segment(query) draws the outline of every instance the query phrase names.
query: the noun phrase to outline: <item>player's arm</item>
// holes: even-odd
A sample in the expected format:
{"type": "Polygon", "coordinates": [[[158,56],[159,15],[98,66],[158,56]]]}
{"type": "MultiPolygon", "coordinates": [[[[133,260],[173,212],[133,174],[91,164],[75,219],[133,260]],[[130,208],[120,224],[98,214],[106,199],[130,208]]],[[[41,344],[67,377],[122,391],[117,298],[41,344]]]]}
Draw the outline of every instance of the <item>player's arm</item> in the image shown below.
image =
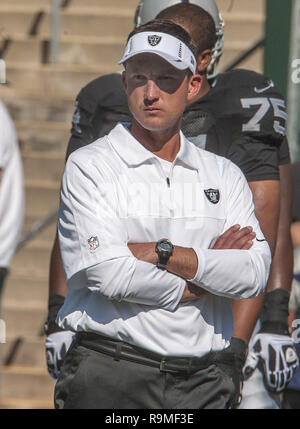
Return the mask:
{"type": "MultiPolygon", "coordinates": [[[[278,224],[274,240],[270,239],[274,252],[270,275],[265,295],[254,300],[242,301],[233,304],[235,322],[234,327],[234,335],[247,341],[250,337],[258,316],[260,316],[261,326],[260,332],[256,336],[253,342],[254,346],[253,350],[259,351],[259,355],[265,368],[264,373],[266,384],[271,391],[281,392],[292,376],[299,364],[292,340],[289,335],[288,322],[288,303],[293,271],[293,251],[290,233],[292,194],[293,187],[290,162],[283,162],[279,167],[280,178],[279,187],[279,209],[278,224]]],[[[259,183],[254,185],[253,190],[257,201],[258,217],[266,235],[272,231],[268,222],[268,213],[272,213],[272,209],[261,210],[259,194],[256,193],[259,183]]],[[[288,153],[288,148],[286,139],[284,139],[281,146],[288,153]]],[[[274,202],[268,201],[270,208],[274,202]]],[[[274,195],[278,195],[278,191],[273,191],[274,195]]]]}
{"type": "Polygon", "coordinates": [[[261,328],[258,334],[253,338],[253,349],[261,360],[264,367],[264,376],[267,387],[273,392],[280,393],[291,379],[297,368],[299,363],[293,339],[289,336],[288,315],[288,309],[290,290],[292,282],[293,264],[293,250],[290,235],[291,206],[292,196],[291,165],[288,164],[280,166],[280,186],[281,190],[280,205],[280,213],[277,238],[274,257],[266,293],[264,299],[260,316],[261,324],[261,328]]]}
{"type": "Polygon", "coordinates": [[[273,332],[279,334],[288,334],[288,304],[293,276],[293,248],[290,231],[293,193],[293,184],[291,168],[291,164],[285,164],[280,166],[280,212],[276,244],[274,256],[262,311],[262,330],[268,332],[273,332]]]}
{"type": "MultiPolygon", "coordinates": [[[[252,190],[256,216],[259,221],[262,230],[270,246],[273,255],[275,251],[279,216],[280,194],[280,184],[279,180],[270,180],[268,181],[259,181],[249,182],[249,185],[252,190]]],[[[251,336],[261,309],[264,296],[263,294],[255,298],[248,300],[241,300],[238,302],[233,301],[233,305],[234,321],[235,319],[233,336],[242,339],[247,343],[249,342],[251,336]]],[[[272,267],[274,265],[272,261],[272,267]]]]}

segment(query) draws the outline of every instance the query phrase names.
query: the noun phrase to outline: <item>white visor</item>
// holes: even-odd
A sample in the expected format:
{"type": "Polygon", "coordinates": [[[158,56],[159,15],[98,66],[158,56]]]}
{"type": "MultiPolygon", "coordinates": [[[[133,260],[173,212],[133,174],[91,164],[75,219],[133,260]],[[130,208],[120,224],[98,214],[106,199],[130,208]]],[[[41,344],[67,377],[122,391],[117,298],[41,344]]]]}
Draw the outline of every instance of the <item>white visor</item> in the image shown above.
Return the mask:
{"type": "Polygon", "coordinates": [[[123,57],[118,64],[122,64],[132,57],[142,53],[152,53],[158,55],[170,63],[171,65],[180,70],[190,69],[194,75],[196,72],[196,58],[190,49],[180,40],[173,36],[166,33],[154,32],[142,32],[136,34],[129,39],[123,57]]]}

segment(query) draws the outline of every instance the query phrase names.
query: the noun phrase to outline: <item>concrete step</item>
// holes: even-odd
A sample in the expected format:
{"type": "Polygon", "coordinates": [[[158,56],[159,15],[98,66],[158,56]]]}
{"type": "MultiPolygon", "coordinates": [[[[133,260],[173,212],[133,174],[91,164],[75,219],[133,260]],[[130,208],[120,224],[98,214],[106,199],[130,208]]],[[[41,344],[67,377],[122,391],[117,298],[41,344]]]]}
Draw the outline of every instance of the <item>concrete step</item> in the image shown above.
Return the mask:
{"type": "Polygon", "coordinates": [[[2,361],[4,365],[16,365],[36,367],[41,367],[45,366],[45,336],[37,338],[23,337],[7,339],[6,343],[1,345],[1,349],[2,361]]]}
{"type": "MultiPolygon", "coordinates": [[[[257,72],[258,73],[262,73],[263,71],[263,64],[264,52],[263,48],[259,48],[258,50],[247,59],[237,66],[237,68],[249,69],[257,72]]],[[[225,57],[223,58],[222,56],[220,63],[220,70],[223,71],[231,64],[231,59],[229,62],[225,57]]],[[[231,58],[236,60],[236,57],[231,58]]]]}
{"type": "MultiPolygon", "coordinates": [[[[52,127],[50,122],[48,127],[31,127],[29,123],[27,124],[24,122],[21,126],[20,123],[17,127],[18,138],[21,144],[22,149],[22,153],[30,152],[34,151],[41,152],[53,152],[60,153],[65,156],[65,154],[68,142],[70,138],[70,131],[66,129],[60,129],[52,127]]],[[[68,127],[71,128],[71,125],[68,127]]]]}
{"type": "Polygon", "coordinates": [[[10,7],[22,7],[22,8],[26,7],[30,7],[30,8],[34,7],[34,6],[38,8],[45,7],[50,7],[51,5],[52,0],[26,0],[24,3],[24,0],[1,0],[1,6],[9,8],[10,7]]]}
{"type": "MultiPolygon", "coordinates": [[[[118,62],[121,58],[123,53],[125,40],[124,37],[95,37],[77,36],[73,35],[71,36],[63,36],[60,38],[59,53],[57,62],[61,64],[101,64],[109,66],[118,62]]],[[[43,63],[50,62],[50,43],[47,38],[39,37],[31,37],[24,39],[24,36],[16,36],[10,43],[5,53],[5,60],[8,62],[43,63]]]]}
{"type": "Polygon", "coordinates": [[[225,23],[225,49],[228,42],[246,42],[251,44],[251,41],[255,42],[263,36],[264,32],[264,17],[260,15],[256,14],[250,15],[252,14],[246,14],[227,15],[227,13],[224,17],[225,23]]]}
{"type": "Polygon", "coordinates": [[[60,183],[55,186],[51,183],[48,185],[40,185],[37,183],[27,183],[26,190],[26,204],[25,208],[26,212],[26,216],[35,216],[41,219],[49,215],[53,211],[58,209],[59,200],[60,196],[60,183]]]}
{"type": "MultiPolygon", "coordinates": [[[[133,27],[133,20],[136,4],[116,0],[108,3],[108,1],[99,3],[95,6],[89,6],[82,7],[82,1],[78,7],[71,6],[61,10],[61,34],[67,35],[98,36],[117,36],[126,37],[133,27]]],[[[44,15],[41,20],[38,26],[38,34],[49,37],[51,29],[51,8],[44,3],[40,5],[28,4],[24,6],[24,1],[21,5],[16,4],[14,5],[0,4],[0,25],[2,29],[2,34],[12,38],[16,35],[29,35],[36,18],[38,12],[44,11],[44,15]]],[[[225,21],[227,40],[229,30],[233,20],[242,20],[244,21],[263,18],[265,12],[264,0],[258,0],[251,2],[244,0],[230,4],[228,0],[220,0],[220,10],[225,21]]]]}
{"type": "MultiPolygon", "coordinates": [[[[134,11],[137,6],[138,2],[137,0],[84,0],[84,4],[86,8],[108,7],[108,6],[112,8],[126,8],[130,9],[134,11]]],[[[72,0],[68,8],[69,9],[82,7],[83,2],[81,1],[83,0],[72,0]]]]}
{"type": "MultiPolygon", "coordinates": [[[[53,93],[44,93],[36,89],[32,90],[27,90],[26,87],[17,90],[12,84],[1,85],[1,99],[7,103],[9,109],[15,109],[18,115],[22,113],[19,111],[25,110],[29,107],[37,110],[42,109],[42,105],[52,107],[55,112],[57,109],[61,109],[62,114],[64,110],[68,113],[67,121],[74,109],[75,97],[72,93],[62,91],[53,93]],[[16,99],[20,99],[19,103],[16,99]]],[[[30,113],[23,119],[26,120],[30,120],[30,113]]],[[[56,120],[58,123],[61,119],[54,118],[50,121],[56,120]]],[[[47,118],[40,118],[37,120],[50,120],[47,118]]],[[[10,110],[13,115],[14,110],[10,110]]],[[[33,121],[38,118],[33,117],[33,121]]],[[[18,119],[22,120],[22,116],[18,119]]],[[[62,122],[66,122],[65,118],[62,122]]]]}
{"type": "MultiPolygon", "coordinates": [[[[236,67],[239,68],[250,69],[262,74],[263,68],[263,62],[264,48],[259,48],[258,50],[245,60],[244,60],[236,67]]],[[[226,70],[229,65],[239,57],[239,55],[247,50],[247,48],[242,50],[238,49],[227,50],[222,56],[220,62],[220,70],[222,71],[226,70]]],[[[248,46],[248,50],[249,48],[252,46],[248,46]]]]}
{"type": "MultiPolygon", "coordinates": [[[[57,63],[62,64],[98,65],[109,67],[115,67],[122,56],[124,48],[124,40],[121,38],[103,37],[63,36],[61,39],[57,63]]],[[[16,63],[20,62],[41,63],[42,56],[42,45],[45,40],[35,38],[35,40],[14,40],[5,55],[6,61],[16,63]]],[[[232,40],[234,37],[237,41],[227,40],[224,49],[224,57],[228,57],[233,49],[241,52],[246,49],[263,36],[264,27],[262,23],[258,24],[253,22],[246,22],[246,26],[250,27],[249,32],[251,31],[252,37],[248,38],[248,31],[245,32],[243,27],[243,32],[237,36],[235,33],[240,33],[242,24],[236,21],[235,26],[230,26],[228,33],[232,32],[232,40]]]]}
{"type": "Polygon", "coordinates": [[[19,306],[15,307],[5,306],[5,303],[3,303],[3,308],[1,314],[6,326],[6,338],[27,337],[38,336],[42,331],[47,315],[47,303],[45,302],[44,308],[34,308],[32,303],[29,302],[28,308],[24,309],[19,306]]]}
{"type": "Polygon", "coordinates": [[[44,400],[25,398],[26,399],[21,398],[9,397],[0,397],[0,409],[4,409],[8,410],[9,409],[27,409],[25,410],[31,409],[35,410],[40,409],[42,410],[47,409],[52,409],[54,408],[53,403],[53,399],[49,400],[44,400]]]}
{"type": "MultiPolygon", "coordinates": [[[[52,243],[54,239],[56,230],[56,227],[57,217],[53,219],[39,231],[38,235],[36,237],[38,238],[33,238],[34,242],[35,240],[44,241],[50,243],[52,243]]],[[[41,220],[41,218],[36,216],[25,216],[25,218],[23,226],[22,237],[28,233],[33,229],[36,229],[38,223],[39,224],[41,220]]]]}
{"type": "Polygon", "coordinates": [[[265,0],[240,0],[236,1],[228,0],[217,0],[216,2],[218,6],[219,10],[223,17],[227,13],[232,15],[243,12],[247,14],[251,13],[252,14],[256,14],[265,15],[265,0]]]}
{"type": "Polygon", "coordinates": [[[126,40],[124,36],[117,38],[86,38],[86,40],[78,40],[78,42],[71,42],[62,40],[59,47],[59,55],[57,61],[61,64],[92,64],[110,67],[116,67],[117,63],[122,57],[126,40]]]}
{"type": "MultiPolygon", "coordinates": [[[[120,35],[124,37],[132,29],[133,25],[134,10],[122,7],[122,9],[116,6],[111,6],[106,7],[88,8],[84,7],[62,9],[61,14],[61,34],[72,35],[111,35],[113,36],[120,35]]],[[[16,35],[23,35],[28,36],[32,31],[33,27],[36,22],[37,15],[40,11],[44,13],[36,27],[37,34],[45,36],[51,35],[51,10],[49,7],[25,6],[9,6],[0,4],[0,25],[2,29],[2,34],[6,37],[12,38],[16,35]]]]}
{"type": "Polygon", "coordinates": [[[30,397],[30,400],[37,400],[49,403],[53,398],[55,382],[48,373],[46,367],[36,367],[14,366],[4,366],[2,369],[2,397],[14,398],[26,400],[30,397]]]}
{"type": "MultiPolygon", "coordinates": [[[[108,6],[117,8],[126,7],[134,9],[137,5],[137,0],[83,0],[86,8],[104,7],[108,7],[108,6]]],[[[20,7],[24,8],[29,7],[29,8],[36,7],[38,10],[42,7],[50,10],[52,0],[26,0],[24,3],[24,0],[1,0],[1,5],[8,7],[20,7]]],[[[71,0],[66,8],[70,9],[74,8],[82,7],[83,1],[81,0],[71,0]]]]}
{"type": "Polygon", "coordinates": [[[25,89],[29,92],[39,92],[44,95],[53,94],[61,92],[75,98],[80,89],[93,79],[103,74],[111,73],[122,69],[117,65],[111,67],[103,65],[69,65],[65,64],[61,65],[46,65],[26,63],[10,62],[6,62],[6,77],[12,87],[16,91],[22,91],[25,89]]]}
{"type": "Polygon", "coordinates": [[[35,275],[22,274],[22,272],[14,272],[17,270],[13,270],[14,271],[9,275],[5,284],[3,295],[3,305],[6,305],[8,307],[17,307],[21,303],[26,303],[29,307],[28,301],[35,308],[44,308],[47,306],[48,294],[48,272],[45,272],[44,277],[38,277],[35,275]]]}
{"type": "MultiPolygon", "coordinates": [[[[69,100],[63,99],[45,99],[40,93],[38,97],[22,95],[21,93],[17,98],[16,94],[7,92],[1,95],[1,98],[8,109],[14,121],[20,121],[21,126],[25,121],[38,122],[61,122],[68,123],[70,128],[72,118],[75,108],[73,98],[69,100]]],[[[57,94],[58,98],[59,94],[57,94]]]]}
{"type": "Polygon", "coordinates": [[[3,5],[1,2],[0,9],[0,23],[1,33],[2,37],[8,38],[12,38],[16,34],[29,35],[35,22],[36,16],[40,8],[34,7],[28,7],[19,6],[21,7],[10,5],[3,5]]]}
{"type": "MultiPolygon", "coordinates": [[[[82,7],[77,9],[73,8],[63,10],[61,14],[61,34],[65,35],[90,36],[107,36],[120,37],[124,38],[124,45],[126,41],[126,37],[133,28],[133,22],[134,12],[132,9],[124,8],[121,9],[113,6],[109,8],[90,8],[82,7]]],[[[47,14],[42,21],[39,30],[39,34],[43,36],[49,36],[51,25],[51,15],[47,14]]]]}
{"type": "Polygon", "coordinates": [[[6,51],[4,56],[6,61],[30,62],[34,62],[41,63],[42,61],[42,45],[41,41],[34,38],[30,37],[24,40],[24,36],[16,38],[18,40],[11,40],[6,51]]]}
{"type": "Polygon", "coordinates": [[[18,267],[24,268],[24,271],[31,272],[34,277],[35,272],[48,272],[51,249],[51,246],[53,243],[46,241],[44,242],[40,240],[37,242],[29,242],[21,251],[16,253],[11,265],[12,269],[18,269],[18,267]]]}
{"type": "Polygon", "coordinates": [[[52,152],[27,152],[23,157],[23,162],[24,176],[32,181],[32,180],[41,181],[54,182],[56,183],[60,181],[63,173],[65,163],[63,154],[52,152]]]}

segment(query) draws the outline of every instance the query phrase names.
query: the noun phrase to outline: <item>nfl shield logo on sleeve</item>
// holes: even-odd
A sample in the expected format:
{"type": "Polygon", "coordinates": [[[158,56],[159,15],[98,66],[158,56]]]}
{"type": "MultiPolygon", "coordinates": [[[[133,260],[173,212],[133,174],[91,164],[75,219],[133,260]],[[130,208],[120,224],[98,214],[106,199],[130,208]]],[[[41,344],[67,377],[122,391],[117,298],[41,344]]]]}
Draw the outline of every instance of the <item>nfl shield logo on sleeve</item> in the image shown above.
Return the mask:
{"type": "Polygon", "coordinates": [[[204,190],[204,192],[207,198],[211,203],[216,204],[219,202],[220,198],[220,193],[218,189],[213,189],[209,188],[211,189],[204,190]]]}
{"type": "Polygon", "coordinates": [[[99,246],[98,236],[97,238],[97,236],[93,236],[91,237],[87,240],[89,245],[89,248],[92,252],[92,250],[96,250],[99,246]]]}

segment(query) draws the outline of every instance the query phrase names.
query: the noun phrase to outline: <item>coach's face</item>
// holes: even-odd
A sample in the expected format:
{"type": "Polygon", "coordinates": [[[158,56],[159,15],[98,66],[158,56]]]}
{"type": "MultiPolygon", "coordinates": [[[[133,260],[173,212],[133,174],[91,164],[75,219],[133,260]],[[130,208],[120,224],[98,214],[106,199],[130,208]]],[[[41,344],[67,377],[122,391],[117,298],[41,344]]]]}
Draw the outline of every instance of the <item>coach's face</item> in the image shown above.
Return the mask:
{"type": "Polygon", "coordinates": [[[150,131],[162,131],[174,127],[180,126],[181,118],[184,110],[186,106],[199,90],[201,85],[201,78],[197,75],[192,76],[185,70],[178,70],[162,58],[154,54],[145,53],[134,56],[126,62],[125,70],[123,73],[123,82],[128,98],[129,108],[135,120],[144,128],[150,131]]]}

